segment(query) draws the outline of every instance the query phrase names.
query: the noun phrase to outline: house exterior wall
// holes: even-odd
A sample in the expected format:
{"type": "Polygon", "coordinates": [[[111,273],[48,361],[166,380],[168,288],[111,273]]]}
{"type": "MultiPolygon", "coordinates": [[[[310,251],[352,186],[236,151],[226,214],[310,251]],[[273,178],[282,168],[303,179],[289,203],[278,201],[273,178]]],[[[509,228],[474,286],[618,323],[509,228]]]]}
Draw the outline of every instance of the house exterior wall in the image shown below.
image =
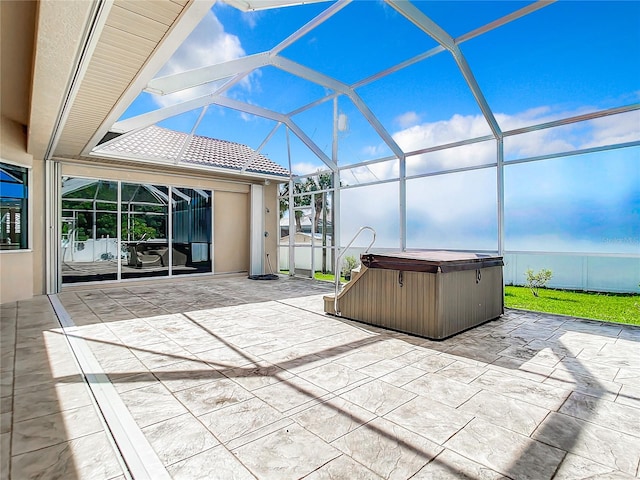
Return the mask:
{"type": "MultiPolygon", "coordinates": [[[[251,180],[212,177],[209,171],[179,171],[151,165],[142,165],[138,167],[120,166],[97,159],[90,164],[84,161],[61,161],[62,175],[111,180],[171,185],[214,190],[214,220],[213,225],[214,273],[248,272],[250,257],[250,204],[249,200],[251,180]]],[[[25,152],[26,139],[21,125],[2,117],[1,154],[2,161],[31,168],[29,191],[30,198],[29,223],[30,237],[28,250],[0,252],[0,303],[12,302],[45,293],[45,199],[48,194],[45,190],[45,170],[43,161],[36,161],[25,152]]],[[[273,183],[264,187],[265,219],[265,230],[271,233],[265,239],[265,255],[269,252],[271,264],[277,269],[277,184],[273,183]]]]}
{"type": "MultiPolygon", "coordinates": [[[[91,178],[172,185],[213,190],[214,217],[213,224],[213,273],[226,273],[247,272],[249,268],[250,254],[250,198],[250,181],[234,180],[212,177],[210,172],[202,171],[176,172],[169,171],[163,172],[163,166],[120,167],[106,163],[88,164],[84,162],[65,162],[62,166],[62,175],[91,178]]],[[[274,218],[265,219],[265,224],[272,224],[274,230],[276,224],[277,186],[268,185],[264,190],[265,204],[271,205],[269,214],[264,213],[274,218]]],[[[274,243],[270,250],[274,257],[276,251],[274,243]]]]}
{"type": "Polygon", "coordinates": [[[250,260],[250,240],[249,193],[222,191],[214,191],[214,273],[221,273],[248,272],[250,260]]]}
{"type": "Polygon", "coordinates": [[[30,206],[29,211],[29,248],[24,250],[0,251],[0,304],[29,298],[36,294],[42,293],[42,277],[41,273],[43,252],[41,238],[36,241],[36,237],[42,234],[42,228],[37,225],[37,219],[43,215],[43,195],[37,190],[43,183],[43,169],[41,165],[34,166],[34,162],[32,156],[26,153],[26,136],[21,125],[7,118],[2,115],[0,127],[0,157],[4,162],[30,168],[29,187],[30,206]]]}

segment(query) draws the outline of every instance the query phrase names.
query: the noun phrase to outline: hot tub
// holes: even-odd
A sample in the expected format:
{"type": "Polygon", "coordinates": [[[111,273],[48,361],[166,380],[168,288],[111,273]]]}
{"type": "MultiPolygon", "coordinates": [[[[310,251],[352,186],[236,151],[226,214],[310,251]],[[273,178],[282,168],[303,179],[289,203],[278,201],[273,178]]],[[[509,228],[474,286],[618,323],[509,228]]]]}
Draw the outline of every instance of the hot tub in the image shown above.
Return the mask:
{"type": "MultiPolygon", "coordinates": [[[[498,256],[442,251],[416,251],[379,254],[366,254],[361,256],[362,269],[344,288],[338,296],[337,307],[339,316],[386,328],[434,339],[443,339],[498,317],[504,312],[503,283],[503,258],[498,256]]],[[[326,313],[336,315],[333,296],[325,296],[324,301],[326,313]]]]}

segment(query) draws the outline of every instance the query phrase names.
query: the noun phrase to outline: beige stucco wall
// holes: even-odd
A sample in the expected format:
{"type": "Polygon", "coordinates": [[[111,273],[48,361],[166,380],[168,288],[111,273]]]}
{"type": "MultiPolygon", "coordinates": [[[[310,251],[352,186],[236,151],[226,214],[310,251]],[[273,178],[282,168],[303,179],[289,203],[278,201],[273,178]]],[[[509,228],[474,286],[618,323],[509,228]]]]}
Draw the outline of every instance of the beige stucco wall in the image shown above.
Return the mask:
{"type": "Polygon", "coordinates": [[[214,195],[214,273],[248,272],[250,260],[250,235],[249,194],[243,193],[216,191],[214,195]]]}
{"type": "MultiPolygon", "coordinates": [[[[22,251],[0,251],[0,303],[6,303],[32,297],[34,293],[34,257],[42,254],[41,250],[34,249],[34,247],[41,248],[39,242],[34,242],[34,225],[32,213],[30,220],[30,249],[22,251]]],[[[0,126],[0,157],[4,162],[27,167],[33,167],[33,159],[26,151],[26,136],[21,125],[2,116],[0,126]]],[[[34,194],[31,186],[29,192],[32,199],[32,211],[39,203],[39,199],[34,194]]],[[[35,181],[40,169],[33,168],[31,178],[32,185],[35,181]]]]}

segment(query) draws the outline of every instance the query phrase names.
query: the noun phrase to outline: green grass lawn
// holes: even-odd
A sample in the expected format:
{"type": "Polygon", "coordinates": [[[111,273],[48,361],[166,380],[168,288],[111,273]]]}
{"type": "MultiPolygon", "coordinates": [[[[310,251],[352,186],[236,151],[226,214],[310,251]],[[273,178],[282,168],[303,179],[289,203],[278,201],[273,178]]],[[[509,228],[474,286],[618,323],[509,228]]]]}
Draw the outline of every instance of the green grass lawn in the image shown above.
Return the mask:
{"type": "Polygon", "coordinates": [[[524,287],[505,286],[505,306],[509,308],[515,308],[543,312],[561,314],[585,318],[621,323],[640,325],[640,295],[629,295],[605,293],[589,293],[560,290],[544,289],[539,289],[539,297],[534,297],[530,290],[524,287]]]}

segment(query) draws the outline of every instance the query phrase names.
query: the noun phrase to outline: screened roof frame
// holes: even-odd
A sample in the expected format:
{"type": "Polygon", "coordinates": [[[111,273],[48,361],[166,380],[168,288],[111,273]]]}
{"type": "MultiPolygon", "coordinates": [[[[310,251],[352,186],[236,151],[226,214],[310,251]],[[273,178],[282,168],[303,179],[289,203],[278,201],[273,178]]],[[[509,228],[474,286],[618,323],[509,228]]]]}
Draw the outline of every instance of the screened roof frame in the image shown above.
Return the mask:
{"type": "MultiPolygon", "coordinates": [[[[286,128],[287,142],[291,131],[326,167],[327,171],[339,176],[342,171],[395,160],[399,161],[398,175],[394,178],[342,186],[338,180],[336,189],[352,188],[365,185],[399,182],[400,198],[400,248],[406,248],[406,180],[486,168],[497,168],[498,208],[498,251],[503,252],[504,234],[504,189],[503,168],[505,164],[519,163],[640,145],[640,140],[606,146],[505,161],[503,139],[507,137],[618,114],[640,110],[640,103],[599,110],[590,113],[508,130],[502,129],[460,48],[461,44],[553,4],[557,0],[539,0],[493,21],[454,38],[430,18],[409,1],[384,0],[386,4],[439,44],[435,47],[351,84],[345,83],[314,69],[289,59],[282,54],[285,49],[345,8],[353,0],[338,0],[306,24],[269,50],[221,63],[150,80],[145,90],[151,94],[165,95],[203,85],[212,85],[211,93],[117,122],[113,125],[112,130],[125,135],[174,116],[197,109],[202,109],[199,118],[203,117],[207,107],[215,105],[271,120],[276,123],[256,150],[258,154],[283,124],[286,128]],[[403,150],[356,90],[443,52],[450,53],[492,134],[430,146],[410,151],[403,150]],[[297,77],[324,87],[329,92],[324,96],[288,112],[280,112],[224,96],[228,90],[253,72],[267,66],[274,67],[297,77]],[[341,96],[349,99],[394,155],[346,165],[340,164],[337,151],[338,123],[336,103],[341,96]],[[492,140],[496,141],[496,158],[493,162],[406,176],[406,157],[492,140]],[[330,101],[334,102],[333,148],[330,156],[321,149],[294,120],[294,116],[330,101]]],[[[317,175],[319,171],[305,175],[291,175],[291,179],[317,175]]],[[[289,165],[291,170],[291,153],[288,147],[289,165]]],[[[247,8],[251,9],[250,2],[241,2],[247,8]]],[[[200,119],[191,131],[193,135],[200,119]]]]}
{"type": "Polygon", "coordinates": [[[496,139],[502,138],[503,133],[459,47],[460,43],[467,41],[551,4],[554,0],[540,0],[454,39],[410,2],[384,1],[441,45],[350,85],[279,55],[283,50],[310,32],[347,6],[353,0],[339,0],[270,50],[221,63],[153,79],[148,83],[145,91],[155,94],[166,95],[198,86],[223,81],[212,93],[117,122],[113,126],[112,131],[125,133],[140,129],[177,115],[213,104],[268,119],[287,126],[317,157],[333,171],[338,171],[337,159],[330,159],[301,128],[291,118],[304,111],[342,95],[350,99],[363,116],[399,160],[403,161],[406,156],[416,152],[404,152],[357,92],[356,89],[444,51],[450,52],[468,85],[496,139]],[[287,113],[277,112],[226,97],[224,92],[255,70],[265,66],[272,66],[329,89],[333,92],[309,104],[287,113]]]}
{"type": "MultiPolygon", "coordinates": [[[[409,1],[384,0],[387,4],[437,42],[438,46],[368,77],[349,85],[280,55],[282,51],[323,23],[350,4],[353,0],[338,0],[306,24],[269,50],[225,62],[167,76],[155,78],[148,82],[145,91],[160,95],[166,95],[198,86],[223,81],[222,85],[215,87],[212,93],[129,118],[115,123],[111,130],[125,135],[174,116],[200,108],[201,113],[191,132],[191,139],[209,105],[215,105],[271,120],[277,123],[256,150],[258,154],[282,124],[306,145],[312,153],[332,171],[337,172],[345,169],[387,161],[394,157],[380,158],[343,166],[338,164],[338,159],[329,157],[296,123],[292,117],[314,107],[342,96],[349,98],[402,165],[407,157],[441,149],[493,139],[500,141],[503,137],[634,110],[640,109],[640,104],[635,104],[507,131],[502,131],[460,48],[460,44],[551,5],[557,0],[539,0],[502,17],[454,38],[409,1]],[[413,151],[404,151],[355,90],[445,51],[450,53],[477,103],[493,135],[428,147],[413,151]],[[224,93],[252,72],[266,66],[271,66],[331,90],[329,94],[308,104],[286,113],[278,112],[227,97],[224,93]]],[[[226,2],[244,10],[257,8],[250,2],[226,2]]],[[[249,158],[243,170],[252,163],[249,158]]],[[[296,2],[284,2],[289,6],[296,2]]]]}

